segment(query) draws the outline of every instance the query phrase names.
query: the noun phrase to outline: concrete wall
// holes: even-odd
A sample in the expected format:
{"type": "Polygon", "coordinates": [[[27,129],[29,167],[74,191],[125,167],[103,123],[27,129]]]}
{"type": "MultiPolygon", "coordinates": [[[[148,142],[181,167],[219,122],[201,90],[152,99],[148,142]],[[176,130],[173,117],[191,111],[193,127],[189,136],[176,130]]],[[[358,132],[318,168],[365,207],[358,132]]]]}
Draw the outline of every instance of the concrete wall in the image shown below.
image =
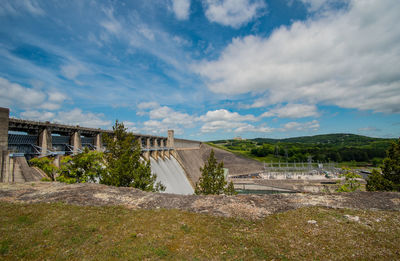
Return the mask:
{"type": "Polygon", "coordinates": [[[9,117],[9,109],[0,107],[0,151],[9,149],[8,148],[8,135],[9,117]]]}
{"type": "Polygon", "coordinates": [[[179,139],[175,138],[174,141],[175,149],[179,150],[180,149],[199,149],[202,143],[198,141],[187,140],[183,139],[179,139]]]}

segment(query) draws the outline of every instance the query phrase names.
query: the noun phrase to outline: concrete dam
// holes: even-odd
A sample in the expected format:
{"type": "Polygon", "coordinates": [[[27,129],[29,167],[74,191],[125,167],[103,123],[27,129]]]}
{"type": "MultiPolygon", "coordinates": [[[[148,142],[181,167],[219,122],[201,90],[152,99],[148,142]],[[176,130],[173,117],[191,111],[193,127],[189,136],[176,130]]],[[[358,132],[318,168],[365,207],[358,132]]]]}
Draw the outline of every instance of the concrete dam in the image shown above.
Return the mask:
{"type": "MultiPolygon", "coordinates": [[[[101,151],[105,149],[101,141],[101,136],[105,133],[112,133],[112,131],[46,122],[41,122],[9,118],[9,109],[0,107],[0,182],[20,182],[37,181],[45,176],[36,168],[29,167],[27,160],[33,157],[49,157],[54,158],[54,164],[58,166],[63,155],[74,155],[81,152],[84,147],[101,151]]],[[[201,142],[174,138],[174,131],[169,129],[167,137],[133,133],[141,146],[143,160],[150,160],[152,172],[157,175],[157,180],[167,187],[165,193],[186,194],[193,194],[195,184],[198,180],[199,169],[193,174],[187,171],[193,169],[192,164],[181,159],[180,155],[184,156],[188,153],[179,151],[194,151],[200,149],[201,142]]],[[[192,158],[196,166],[203,166],[203,158],[192,158]]]]}
{"type": "MultiPolygon", "coordinates": [[[[200,167],[203,167],[212,149],[214,150],[216,159],[224,162],[224,166],[228,171],[228,180],[232,180],[236,189],[250,189],[254,186],[256,190],[296,191],[303,190],[307,186],[317,187],[302,180],[272,180],[260,179],[266,171],[264,164],[260,162],[240,156],[224,150],[212,147],[199,141],[174,138],[174,130],[168,130],[167,137],[134,133],[141,147],[141,155],[144,160],[149,160],[151,164],[151,171],[157,175],[157,180],[167,187],[164,193],[185,194],[193,194],[195,186],[201,175],[200,167]]],[[[0,182],[21,182],[38,181],[46,175],[38,169],[30,167],[26,161],[33,157],[49,157],[54,160],[54,165],[59,166],[61,158],[67,155],[74,155],[83,151],[85,147],[93,150],[104,151],[105,147],[102,143],[101,135],[113,132],[110,130],[106,130],[67,125],[57,123],[43,122],[9,118],[9,109],[0,107],[0,182]]],[[[317,185],[322,188],[321,184],[317,185]]]]}

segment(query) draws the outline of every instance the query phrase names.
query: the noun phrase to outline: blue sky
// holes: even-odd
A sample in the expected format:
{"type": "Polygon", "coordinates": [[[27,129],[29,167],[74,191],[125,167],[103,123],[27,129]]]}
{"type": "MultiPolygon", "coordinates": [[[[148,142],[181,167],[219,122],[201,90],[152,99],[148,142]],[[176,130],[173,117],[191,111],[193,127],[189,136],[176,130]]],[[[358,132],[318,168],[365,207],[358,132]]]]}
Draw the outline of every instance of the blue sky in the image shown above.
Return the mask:
{"type": "Polygon", "coordinates": [[[400,13],[400,2],[395,0],[197,0],[95,1],[73,0],[69,1],[1,0],[0,5],[0,106],[10,108],[13,117],[35,120],[52,121],[91,127],[110,128],[115,120],[123,121],[132,132],[166,135],[167,129],[174,129],[177,137],[200,140],[224,139],[239,136],[247,138],[262,137],[276,138],[343,132],[379,137],[400,137],[400,28],[397,23],[400,13]]]}

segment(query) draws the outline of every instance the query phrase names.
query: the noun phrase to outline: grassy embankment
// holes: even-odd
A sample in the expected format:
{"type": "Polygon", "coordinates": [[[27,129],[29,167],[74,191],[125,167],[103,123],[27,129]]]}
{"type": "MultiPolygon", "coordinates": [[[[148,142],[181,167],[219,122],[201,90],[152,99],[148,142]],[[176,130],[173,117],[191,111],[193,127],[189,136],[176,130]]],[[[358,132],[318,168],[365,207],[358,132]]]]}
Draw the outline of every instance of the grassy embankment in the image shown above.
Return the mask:
{"type": "Polygon", "coordinates": [[[400,259],[400,213],[385,211],[362,211],[320,208],[316,207],[300,209],[272,215],[262,220],[256,221],[217,217],[201,214],[189,213],[177,210],[131,210],[121,207],[85,207],[60,204],[15,204],[0,202],[0,259],[5,260],[27,259],[32,260],[141,260],[145,259],[202,260],[261,260],[265,259],[286,260],[322,260],[331,259],[364,260],[391,260],[400,259]],[[345,219],[344,214],[356,215],[360,217],[360,222],[345,219]],[[309,224],[307,220],[316,220],[317,224],[309,224]]]}

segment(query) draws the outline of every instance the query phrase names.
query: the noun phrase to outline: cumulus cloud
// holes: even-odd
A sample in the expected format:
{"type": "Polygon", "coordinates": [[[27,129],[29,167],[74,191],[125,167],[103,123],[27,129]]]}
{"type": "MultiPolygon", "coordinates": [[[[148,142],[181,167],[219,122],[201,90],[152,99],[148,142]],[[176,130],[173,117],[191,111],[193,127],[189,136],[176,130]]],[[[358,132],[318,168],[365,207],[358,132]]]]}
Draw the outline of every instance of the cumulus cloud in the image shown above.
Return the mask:
{"type": "Polygon", "coordinates": [[[213,121],[230,121],[234,122],[245,121],[257,121],[257,118],[253,115],[250,114],[246,115],[240,115],[239,113],[235,112],[231,112],[227,110],[223,109],[217,109],[219,110],[209,111],[204,115],[203,115],[198,118],[202,121],[208,122],[213,121]]]}
{"type": "Polygon", "coordinates": [[[27,88],[20,85],[16,83],[13,83],[4,78],[0,78],[0,105],[6,107],[15,106],[23,108],[37,108],[41,106],[45,103],[47,98],[46,94],[42,91],[37,89],[27,88]]]}
{"type": "Polygon", "coordinates": [[[219,130],[222,130],[230,132],[270,132],[273,130],[265,125],[261,126],[256,126],[247,122],[254,122],[260,120],[252,114],[245,115],[241,115],[236,112],[231,112],[227,110],[223,109],[218,110],[210,111],[196,119],[205,123],[201,126],[201,132],[206,133],[211,132],[215,132],[219,130]]]}
{"type": "Polygon", "coordinates": [[[190,0],[172,0],[172,8],[171,8],[175,15],[178,20],[186,20],[189,18],[190,10],[190,0]]]}
{"type": "Polygon", "coordinates": [[[215,22],[221,24],[225,26],[230,26],[234,28],[238,28],[243,25],[249,22],[259,15],[261,11],[265,9],[266,5],[263,0],[206,0],[203,2],[205,9],[205,14],[210,22],[215,22]]]}
{"type": "Polygon", "coordinates": [[[136,114],[143,116],[148,115],[149,120],[144,122],[142,127],[137,129],[146,133],[161,134],[165,134],[168,129],[174,129],[177,134],[183,134],[185,128],[193,127],[194,122],[197,121],[195,117],[186,113],[180,112],[173,109],[167,106],[161,106],[157,103],[153,102],[148,102],[144,103],[141,103],[137,106],[140,111],[136,114]]]}
{"type": "Polygon", "coordinates": [[[56,122],[71,125],[78,125],[84,127],[100,128],[101,127],[109,127],[112,121],[104,120],[104,114],[100,113],[84,112],[78,108],[76,108],[70,111],[65,111],[53,112],[33,110],[25,111],[20,113],[20,117],[24,119],[32,120],[45,121],[56,122]]]}
{"type": "Polygon", "coordinates": [[[318,108],[314,105],[298,104],[288,104],[282,107],[277,107],[270,110],[262,114],[261,117],[270,117],[289,118],[298,118],[311,117],[315,117],[319,115],[317,109],[318,108]]]}
{"type": "Polygon", "coordinates": [[[32,111],[25,111],[20,113],[20,117],[24,119],[42,121],[50,121],[54,120],[56,114],[52,112],[44,111],[45,112],[41,111],[34,110],[32,111]]]}
{"type": "Polygon", "coordinates": [[[49,91],[47,92],[40,89],[32,88],[28,88],[20,85],[16,83],[13,83],[4,78],[0,77],[0,106],[7,107],[19,107],[23,109],[32,108],[37,108],[48,110],[54,110],[59,109],[67,98],[63,93],[56,91],[49,91]]]}
{"type": "Polygon", "coordinates": [[[325,104],[334,105],[344,108],[353,108],[363,110],[372,110],[376,112],[396,113],[400,112],[400,75],[397,70],[400,66],[400,28],[397,24],[400,5],[397,0],[385,0],[357,1],[350,1],[347,10],[331,11],[323,16],[312,17],[304,22],[298,21],[287,27],[283,26],[276,30],[267,38],[253,35],[234,39],[225,49],[217,60],[203,62],[193,67],[203,77],[209,89],[213,92],[232,95],[236,94],[253,93],[262,94],[268,104],[304,102],[310,104],[325,104]]]}

